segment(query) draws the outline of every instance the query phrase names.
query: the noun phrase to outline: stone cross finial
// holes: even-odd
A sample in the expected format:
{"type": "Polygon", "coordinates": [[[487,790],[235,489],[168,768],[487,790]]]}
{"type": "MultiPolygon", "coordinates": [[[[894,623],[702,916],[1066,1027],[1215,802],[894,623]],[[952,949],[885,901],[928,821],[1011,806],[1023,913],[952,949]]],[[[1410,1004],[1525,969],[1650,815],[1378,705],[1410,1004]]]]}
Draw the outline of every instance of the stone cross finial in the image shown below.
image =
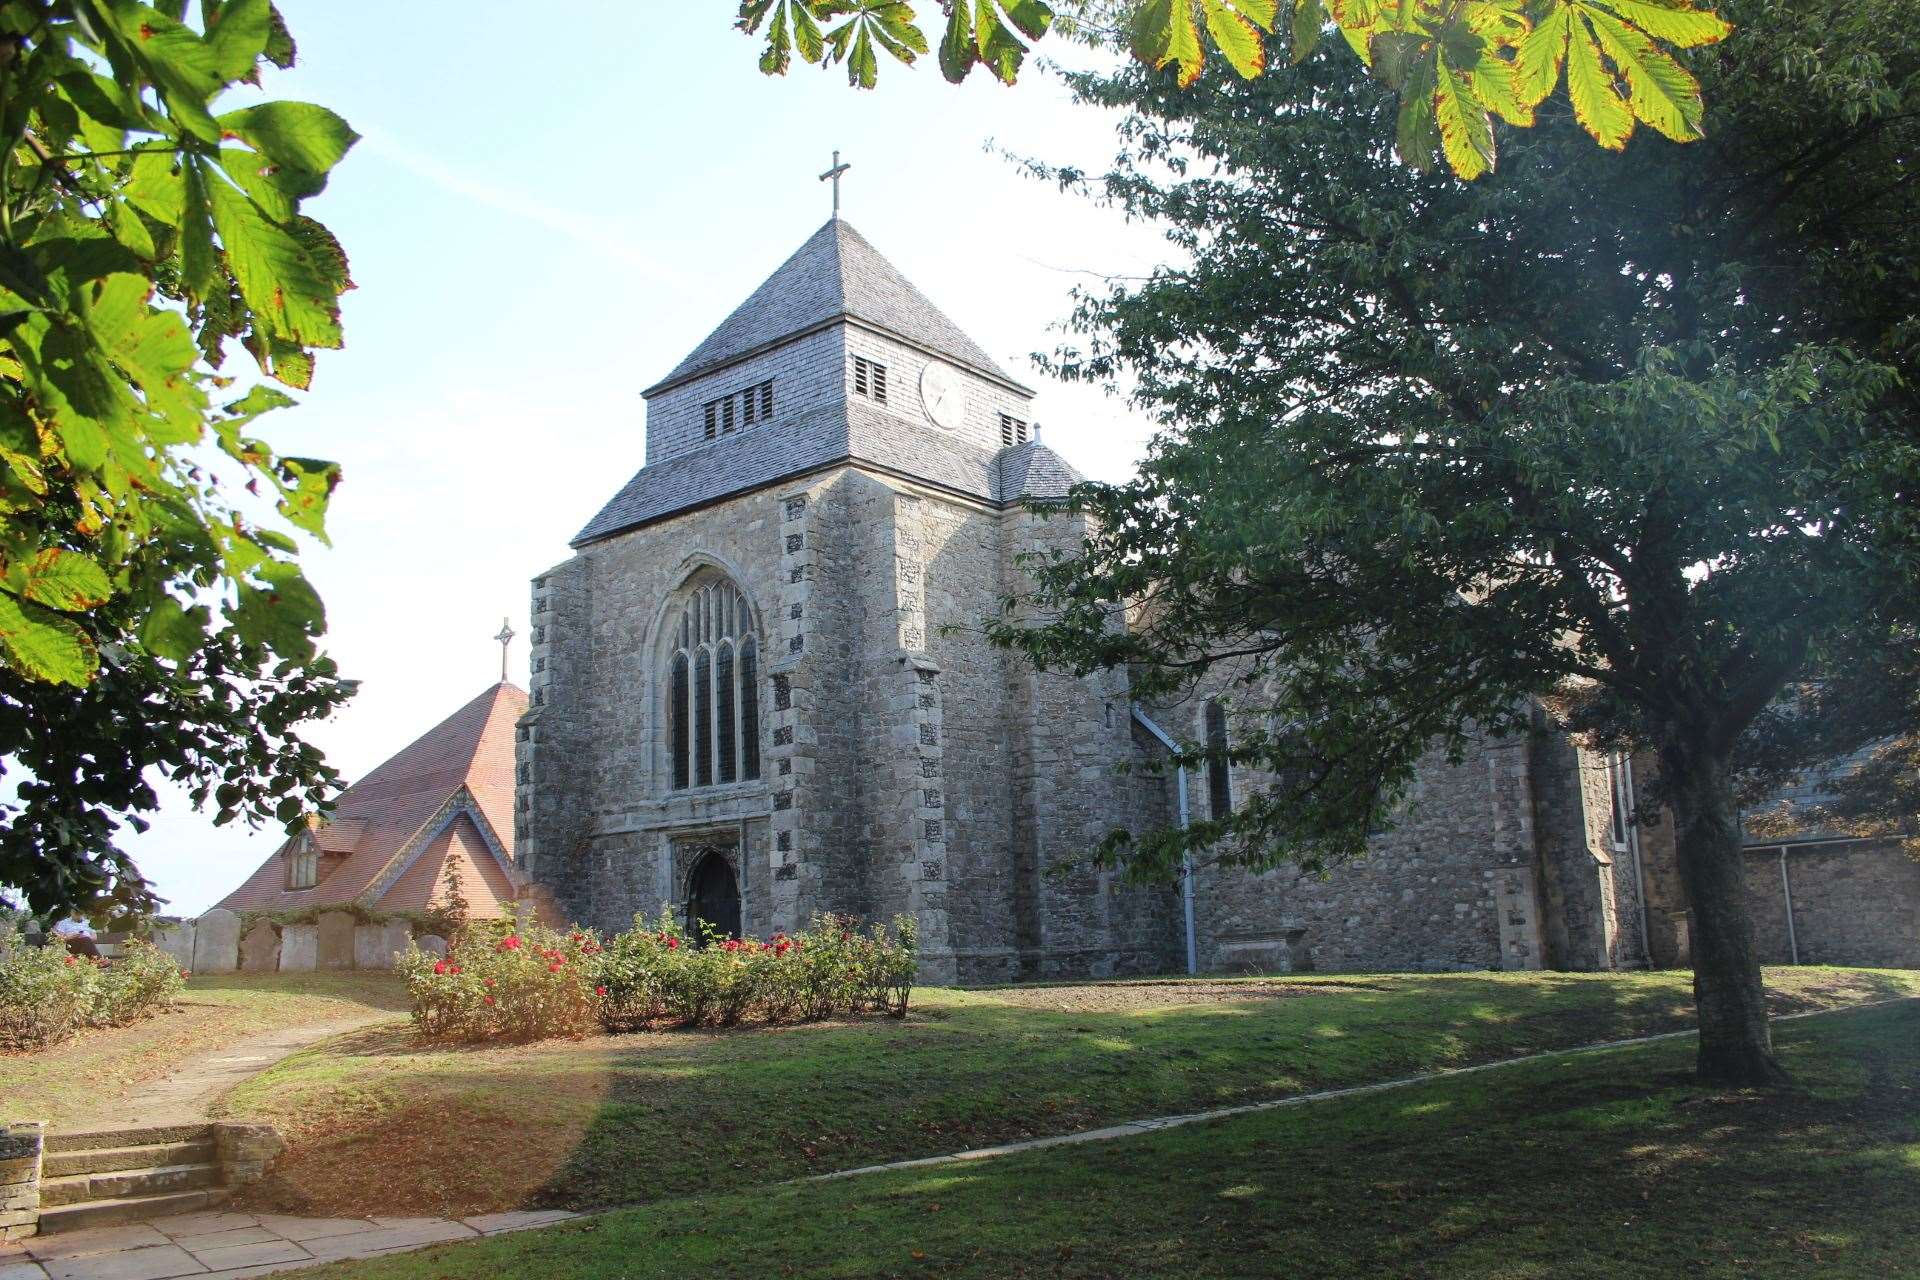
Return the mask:
{"type": "Polygon", "coordinates": [[[511,629],[509,619],[503,617],[502,629],[493,639],[501,645],[502,651],[501,682],[505,683],[508,679],[508,649],[511,642],[516,636],[515,632],[511,629]]]}
{"type": "Polygon", "coordinates": [[[833,203],[833,217],[838,218],[840,211],[840,187],[841,177],[851,168],[850,163],[841,163],[839,150],[834,150],[833,155],[833,166],[819,177],[821,181],[832,181],[834,190],[833,203]]]}

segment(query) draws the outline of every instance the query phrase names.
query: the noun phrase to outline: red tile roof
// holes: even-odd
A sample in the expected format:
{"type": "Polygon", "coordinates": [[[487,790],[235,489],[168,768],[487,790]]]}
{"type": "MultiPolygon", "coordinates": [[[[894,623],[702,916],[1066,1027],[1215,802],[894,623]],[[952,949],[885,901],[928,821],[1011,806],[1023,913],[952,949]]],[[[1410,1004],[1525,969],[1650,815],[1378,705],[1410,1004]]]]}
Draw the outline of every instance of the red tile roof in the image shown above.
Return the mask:
{"type": "Polygon", "coordinates": [[[422,867],[442,868],[449,857],[462,859],[466,890],[474,915],[498,914],[500,901],[513,897],[513,882],[490,851],[480,825],[460,813],[468,798],[509,860],[513,849],[514,729],[527,706],[527,693],[506,681],[492,687],[352,785],[339,798],[329,819],[313,835],[322,854],[319,882],[310,889],[288,890],[286,852],[307,837],[293,836],[218,905],[231,910],[284,911],[373,897],[375,907],[391,910],[424,910],[437,889],[438,873],[422,867]]]}

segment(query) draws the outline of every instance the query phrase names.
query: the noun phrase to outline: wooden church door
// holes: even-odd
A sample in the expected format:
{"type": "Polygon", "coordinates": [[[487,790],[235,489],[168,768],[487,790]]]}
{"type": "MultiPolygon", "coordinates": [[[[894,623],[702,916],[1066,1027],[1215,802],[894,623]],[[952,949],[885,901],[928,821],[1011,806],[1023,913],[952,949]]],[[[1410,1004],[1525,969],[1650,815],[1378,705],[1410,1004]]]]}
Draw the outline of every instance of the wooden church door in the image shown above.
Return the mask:
{"type": "Polygon", "coordinates": [[[701,856],[689,878],[686,911],[686,925],[689,935],[698,942],[704,937],[703,923],[724,938],[741,937],[741,898],[733,867],[721,851],[709,849],[701,856]]]}

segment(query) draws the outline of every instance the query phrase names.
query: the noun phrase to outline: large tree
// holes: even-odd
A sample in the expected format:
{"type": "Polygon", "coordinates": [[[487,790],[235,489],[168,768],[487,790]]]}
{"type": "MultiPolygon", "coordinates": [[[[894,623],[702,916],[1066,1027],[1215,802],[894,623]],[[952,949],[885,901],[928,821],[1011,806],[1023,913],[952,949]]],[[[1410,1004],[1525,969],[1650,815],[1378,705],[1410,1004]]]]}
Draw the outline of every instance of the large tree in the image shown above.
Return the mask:
{"type": "MultiPolygon", "coordinates": [[[[1472,184],[1413,172],[1381,146],[1397,103],[1345,58],[1320,56],[1249,83],[1210,77],[1188,87],[1144,68],[1071,78],[1081,101],[1124,111],[1123,151],[1111,173],[1050,172],[1165,228],[1182,264],[1083,298],[1074,320],[1085,339],[1053,357],[1067,378],[1133,380],[1135,399],[1164,423],[1137,481],[1076,492],[1099,530],[1079,557],[1032,565],[1043,625],[999,624],[995,637],[1049,666],[1132,666],[1144,696],[1164,694],[1233,662],[1246,726],[1230,754],[1281,779],[1227,820],[1106,846],[1143,873],[1166,870],[1198,846],[1234,862],[1327,865],[1360,853],[1432,746],[1462,751],[1476,734],[1526,732],[1529,704],[1548,699],[1591,741],[1655,751],[1693,918],[1702,1077],[1736,1084],[1778,1082],[1744,890],[1735,786],[1742,755],[1785,694],[1870,668],[1889,690],[1908,672],[1920,571],[1920,315],[1920,8],[1905,0],[1729,0],[1735,36],[1691,57],[1709,105],[1705,140],[1683,147],[1643,135],[1621,156],[1598,151],[1557,108],[1507,152],[1499,173],[1472,184]],[[1116,627],[1113,601],[1131,601],[1134,626],[1116,627]]],[[[1845,745],[1839,724],[1819,749],[1845,745]]]]}
{"type": "Polygon", "coordinates": [[[0,810],[0,878],[42,911],[151,906],[151,891],[112,839],[119,824],[156,804],[143,773],[162,770],[218,806],[217,819],[289,820],[326,795],[335,779],[294,730],[335,707],[350,691],[316,649],[324,610],[299,568],[295,535],[322,536],[336,465],[277,453],[260,433],[260,417],[294,402],[271,383],[306,389],[317,350],[341,345],[338,297],[350,284],[345,256],[325,227],[301,211],[356,139],[338,115],[312,104],[266,100],[255,92],[265,70],[292,65],[295,44],[269,0],[10,0],[0,6],[0,766],[15,794],[0,810]],[[245,369],[226,359],[233,346],[252,357],[245,369]]]}

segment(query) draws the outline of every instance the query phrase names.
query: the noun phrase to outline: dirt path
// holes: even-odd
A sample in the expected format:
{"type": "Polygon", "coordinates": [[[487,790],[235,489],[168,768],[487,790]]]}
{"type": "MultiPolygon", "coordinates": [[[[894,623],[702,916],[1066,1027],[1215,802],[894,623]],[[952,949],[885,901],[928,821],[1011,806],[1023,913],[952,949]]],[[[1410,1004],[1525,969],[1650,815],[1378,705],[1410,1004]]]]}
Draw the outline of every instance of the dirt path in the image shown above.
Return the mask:
{"type": "Polygon", "coordinates": [[[58,1126],[59,1130],[77,1132],[101,1129],[196,1123],[208,1119],[211,1104],[233,1087],[284,1058],[325,1039],[394,1019],[392,1012],[371,1012],[335,1021],[292,1027],[238,1039],[192,1060],[165,1076],[141,1085],[133,1098],[102,1103],[101,1107],[58,1126]]]}

